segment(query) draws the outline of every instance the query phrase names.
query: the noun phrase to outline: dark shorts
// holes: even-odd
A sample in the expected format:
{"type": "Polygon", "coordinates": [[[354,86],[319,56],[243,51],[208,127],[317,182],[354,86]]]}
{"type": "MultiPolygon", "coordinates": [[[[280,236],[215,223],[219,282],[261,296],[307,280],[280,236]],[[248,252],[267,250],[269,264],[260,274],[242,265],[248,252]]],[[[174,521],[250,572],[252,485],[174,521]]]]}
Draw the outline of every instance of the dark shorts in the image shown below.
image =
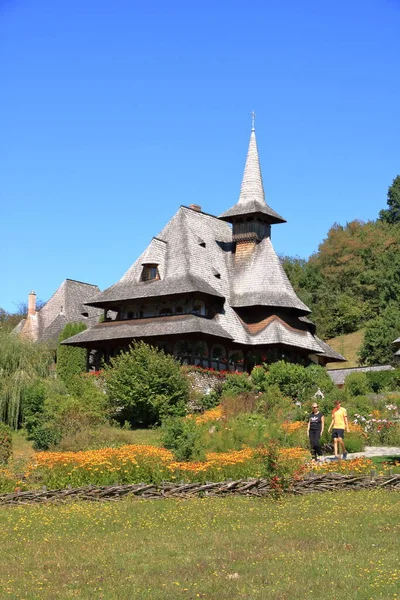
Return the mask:
{"type": "Polygon", "coordinates": [[[338,438],[344,439],[344,429],[333,429],[332,432],[332,437],[333,439],[338,438]]]}

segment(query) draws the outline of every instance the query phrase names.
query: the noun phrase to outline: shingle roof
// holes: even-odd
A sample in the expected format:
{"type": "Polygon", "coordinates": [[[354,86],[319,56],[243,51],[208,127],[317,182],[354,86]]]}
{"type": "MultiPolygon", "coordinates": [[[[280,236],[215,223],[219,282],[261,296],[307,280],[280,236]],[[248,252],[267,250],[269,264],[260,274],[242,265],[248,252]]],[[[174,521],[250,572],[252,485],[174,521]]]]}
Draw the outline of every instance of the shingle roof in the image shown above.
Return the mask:
{"type": "Polygon", "coordinates": [[[369,372],[380,371],[393,370],[393,367],[390,365],[382,365],[380,366],[359,367],[342,369],[327,370],[328,374],[336,385],[344,385],[346,377],[352,373],[359,372],[369,372]]]}
{"type": "Polygon", "coordinates": [[[210,335],[219,338],[231,339],[231,336],[215,321],[198,316],[189,314],[187,315],[177,315],[152,318],[148,318],[125,321],[117,321],[103,322],[68,339],[62,342],[63,344],[84,345],[90,342],[94,342],[106,340],[133,339],[147,337],[156,337],[168,335],[182,335],[192,333],[198,333],[210,335]]]}
{"type": "Polygon", "coordinates": [[[219,218],[227,221],[231,221],[233,217],[237,217],[252,214],[263,214],[268,216],[269,223],[282,223],[287,222],[283,218],[270,207],[266,203],[256,140],[255,131],[252,129],[249,145],[239,199],[233,207],[221,214],[219,218]]]}
{"type": "Polygon", "coordinates": [[[277,345],[277,344],[301,348],[316,353],[321,352],[321,348],[309,331],[304,329],[303,330],[292,327],[286,323],[279,317],[273,315],[264,329],[255,335],[249,336],[249,342],[253,345],[277,345]]]}
{"type": "Polygon", "coordinates": [[[132,299],[167,296],[178,293],[200,292],[217,297],[224,298],[219,281],[212,272],[212,264],[218,271],[218,265],[225,261],[218,243],[226,244],[231,242],[231,229],[228,225],[209,215],[195,211],[186,207],[181,207],[175,215],[145,251],[133,264],[118,282],[90,300],[90,306],[103,306],[108,303],[132,299]],[[157,264],[161,280],[141,281],[143,265],[147,263],[157,264]],[[200,245],[206,243],[206,248],[200,245]]]}
{"type": "Polygon", "coordinates": [[[232,288],[231,305],[236,308],[259,305],[263,306],[293,308],[306,314],[312,311],[297,297],[276,253],[273,248],[270,238],[264,238],[247,258],[232,263],[232,288]]]}
{"type": "Polygon", "coordinates": [[[330,359],[329,363],[330,362],[335,362],[346,361],[346,359],[341,355],[333,349],[325,342],[316,336],[314,336],[321,349],[324,356],[330,359]]]}
{"type": "Polygon", "coordinates": [[[88,308],[85,304],[99,289],[97,286],[74,280],[66,279],[42,308],[33,315],[27,318],[22,326],[19,326],[19,332],[23,335],[28,334],[29,328],[32,333],[30,336],[34,341],[43,342],[56,342],[60,334],[66,323],[75,322],[83,322],[89,327],[97,323],[102,312],[97,308],[88,308]],[[82,312],[88,313],[87,317],[82,316],[82,312]]]}
{"type": "Polygon", "coordinates": [[[260,241],[248,254],[235,255],[235,246],[230,225],[223,221],[227,215],[257,213],[268,215],[270,223],[285,222],[265,202],[255,135],[252,131],[239,202],[235,207],[218,218],[183,205],[116,284],[86,302],[91,306],[114,308],[121,302],[128,308],[131,300],[134,315],[141,314],[134,301],[148,299],[155,300],[154,311],[158,311],[158,300],[163,297],[197,292],[218,299],[219,309],[212,319],[183,315],[161,318],[156,317],[102,324],[67,341],[84,345],[105,340],[172,335],[200,332],[231,340],[235,343],[249,346],[278,344],[300,348],[333,360],[344,359],[314,338],[315,326],[304,316],[311,311],[296,295],[268,236],[260,241]],[[252,332],[239,317],[240,309],[264,307],[265,318],[272,317],[265,327],[252,332]],[[141,281],[145,264],[156,264],[160,276],[159,280],[141,281]]]}

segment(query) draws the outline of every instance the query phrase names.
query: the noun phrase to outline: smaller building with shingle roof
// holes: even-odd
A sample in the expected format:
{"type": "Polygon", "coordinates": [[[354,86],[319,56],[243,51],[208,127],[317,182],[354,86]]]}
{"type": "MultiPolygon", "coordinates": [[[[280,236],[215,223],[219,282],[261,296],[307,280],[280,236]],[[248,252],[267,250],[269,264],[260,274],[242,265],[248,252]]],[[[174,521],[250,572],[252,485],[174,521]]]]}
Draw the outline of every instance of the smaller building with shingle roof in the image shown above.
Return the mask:
{"type": "Polygon", "coordinates": [[[92,297],[100,291],[98,286],[70,279],[66,279],[47,302],[38,310],[36,310],[36,295],[33,290],[28,297],[28,316],[18,324],[14,331],[22,336],[30,339],[35,342],[45,342],[53,346],[57,344],[59,335],[67,323],[83,322],[89,328],[98,323],[103,313],[101,309],[86,304],[92,297]]]}

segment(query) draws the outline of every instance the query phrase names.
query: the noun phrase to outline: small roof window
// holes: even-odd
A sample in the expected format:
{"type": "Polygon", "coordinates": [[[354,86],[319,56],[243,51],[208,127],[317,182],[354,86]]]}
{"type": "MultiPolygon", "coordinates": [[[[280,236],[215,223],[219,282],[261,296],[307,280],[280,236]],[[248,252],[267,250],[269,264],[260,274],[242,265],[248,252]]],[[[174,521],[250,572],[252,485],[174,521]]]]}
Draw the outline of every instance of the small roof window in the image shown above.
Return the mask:
{"type": "Polygon", "coordinates": [[[158,270],[157,264],[144,264],[141,279],[143,281],[159,280],[160,278],[158,270]]]}

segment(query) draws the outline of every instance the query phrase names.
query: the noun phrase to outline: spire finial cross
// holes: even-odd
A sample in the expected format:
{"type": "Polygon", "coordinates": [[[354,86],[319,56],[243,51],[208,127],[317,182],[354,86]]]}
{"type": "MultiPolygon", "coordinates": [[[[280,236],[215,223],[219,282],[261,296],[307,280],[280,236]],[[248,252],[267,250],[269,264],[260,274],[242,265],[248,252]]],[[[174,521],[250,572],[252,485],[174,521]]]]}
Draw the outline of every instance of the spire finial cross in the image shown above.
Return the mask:
{"type": "Polygon", "coordinates": [[[252,122],[252,129],[250,130],[255,131],[255,120],[256,114],[254,110],[249,114],[251,114],[252,122]]]}

